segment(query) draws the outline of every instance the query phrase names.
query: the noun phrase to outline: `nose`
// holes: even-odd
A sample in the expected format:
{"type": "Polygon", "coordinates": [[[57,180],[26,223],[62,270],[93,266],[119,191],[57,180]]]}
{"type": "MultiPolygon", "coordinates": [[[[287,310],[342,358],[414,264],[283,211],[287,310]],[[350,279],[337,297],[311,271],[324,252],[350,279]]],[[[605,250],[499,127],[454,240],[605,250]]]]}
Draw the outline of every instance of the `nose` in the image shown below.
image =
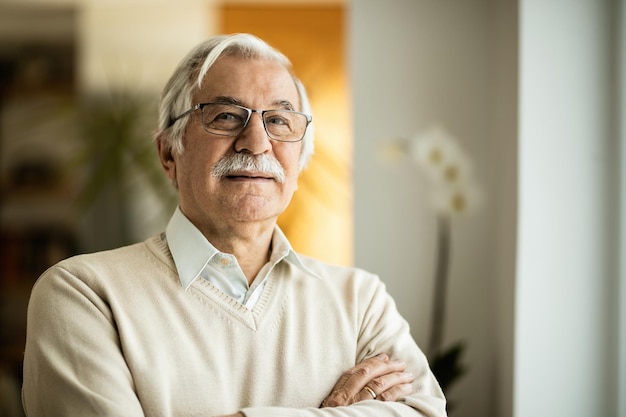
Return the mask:
{"type": "Polygon", "coordinates": [[[248,124],[237,137],[235,141],[235,152],[247,152],[253,154],[253,155],[260,154],[270,151],[272,148],[272,144],[270,139],[267,134],[261,113],[256,113],[251,114],[248,124]]]}

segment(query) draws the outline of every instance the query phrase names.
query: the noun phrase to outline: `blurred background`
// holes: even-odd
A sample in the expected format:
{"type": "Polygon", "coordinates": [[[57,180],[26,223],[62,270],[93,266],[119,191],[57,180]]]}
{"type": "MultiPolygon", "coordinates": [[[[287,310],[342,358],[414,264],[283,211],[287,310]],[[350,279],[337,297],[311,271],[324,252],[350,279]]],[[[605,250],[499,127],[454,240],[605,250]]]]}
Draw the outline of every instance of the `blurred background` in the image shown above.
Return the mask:
{"type": "Polygon", "coordinates": [[[431,345],[436,296],[442,274],[445,278],[441,348],[460,347],[446,369],[453,370],[445,389],[453,417],[626,416],[626,168],[625,108],[626,10],[623,0],[304,0],[300,1],[186,0],[0,0],[0,219],[1,223],[0,324],[0,416],[21,416],[19,399],[27,301],[34,281],[48,266],[65,257],[136,242],[163,230],[177,200],[160,169],[152,137],[159,93],[181,58],[199,42],[217,33],[250,32],[260,36],[289,56],[312,98],[317,151],[281,224],[298,251],[335,263],[359,266],[380,275],[423,349],[431,345]],[[442,209],[432,206],[432,188],[411,145],[438,125],[467,154],[461,170],[470,170],[480,189],[481,203],[444,213],[449,227],[442,232],[442,209]]]}

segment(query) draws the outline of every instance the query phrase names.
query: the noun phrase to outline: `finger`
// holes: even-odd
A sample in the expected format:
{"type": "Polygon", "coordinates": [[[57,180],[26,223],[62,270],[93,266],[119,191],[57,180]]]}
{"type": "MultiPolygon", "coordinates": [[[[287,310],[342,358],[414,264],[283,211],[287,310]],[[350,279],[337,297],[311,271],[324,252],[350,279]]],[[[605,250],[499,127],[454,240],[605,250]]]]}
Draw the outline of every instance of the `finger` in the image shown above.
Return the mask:
{"type": "Polygon", "coordinates": [[[386,354],[381,354],[377,356],[369,358],[347,371],[343,374],[333,388],[331,395],[336,395],[343,392],[347,394],[354,395],[366,385],[370,380],[387,372],[393,372],[397,370],[389,368],[390,360],[386,354]]]}
{"type": "Polygon", "coordinates": [[[402,384],[395,385],[388,390],[377,395],[377,399],[381,401],[396,401],[402,398],[413,394],[414,389],[412,383],[408,383],[402,384]]]}
{"type": "Polygon", "coordinates": [[[410,389],[410,387],[415,378],[413,374],[409,372],[394,372],[374,379],[365,386],[362,392],[359,393],[358,401],[372,399],[393,400],[397,399],[396,394],[404,394],[407,384],[410,389]],[[404,386],[404,389],[400,390],[391,390],[396,386],[404,386]]]}
{"type": "Polygon", "coordinates": [[[369,358],[346,372],[342,385],[337,387],[341,390],[344,390],[353,395],[358,393],[370,382],[384,375],[392,374],[398,372],[404,372],[406,368],[406,364],[402,362],[390,360],[386,355],[369,358]]]}
{"type": "Polygon", "coordinates": [[[396,385],[407,384],[412,382],[416,379],[413,374],[409,372],[393,372],[395,373],[386,374],[380,377],[373,379],[367,386],[373,390],[376,396],[387,391],[396,385]]]}
{"type": "Polygon", "coordinates": [[[356,400],[356,402],[367,400],[373,400],[377,399],[377,395],[375,391],[367,385],[363,388],[363,390],[358,393],[358,397],[356,400]]]}

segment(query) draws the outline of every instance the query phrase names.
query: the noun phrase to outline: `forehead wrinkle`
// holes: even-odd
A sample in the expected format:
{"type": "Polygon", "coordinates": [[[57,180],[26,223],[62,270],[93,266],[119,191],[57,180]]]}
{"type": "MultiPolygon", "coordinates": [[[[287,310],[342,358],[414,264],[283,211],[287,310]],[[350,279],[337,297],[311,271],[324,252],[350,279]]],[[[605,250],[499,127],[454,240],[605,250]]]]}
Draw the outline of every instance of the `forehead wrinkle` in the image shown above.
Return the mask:
{"type": "Polygon", "coordinates": [[[211,102],[215,103],[226,104],[231,104],[242,105],[242,101],[234,97],[230,96],[226,96],[220,95],[211,100],[211,102]]]}
{"type": "MultiPolygon", "coordinates": [[[[228,104],[233,104],[237,105],[244,106],[244,102],[241,100],[231,96],[224,96],[220,95],[210,100],[211,103],[228,104]]],[[[274,108],[289,110],[294,110],[294,107],[290,101],[285,99],[274,100],[271,104],[274,108]]],[[[259,110],[266,110],[264,109],[256,109],[259,110]]]]}

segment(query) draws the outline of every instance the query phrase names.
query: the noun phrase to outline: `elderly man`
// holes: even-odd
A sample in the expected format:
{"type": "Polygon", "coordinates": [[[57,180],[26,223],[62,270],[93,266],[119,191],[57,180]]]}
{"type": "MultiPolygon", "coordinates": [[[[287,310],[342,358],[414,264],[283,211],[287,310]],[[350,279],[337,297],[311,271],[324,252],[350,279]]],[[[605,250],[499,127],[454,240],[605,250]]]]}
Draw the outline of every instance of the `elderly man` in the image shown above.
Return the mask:
{"type": "Polygon", "coordinates": [[[213,38],[195,48],[177,68],[162,94],[157,142],[162,168],[178,189],[179,204],[164,233],[137,244],[109,251],[70,258],[48,269],[34,286],[29,309],[23,392],[25,411],[29,417],[148,416],[326,417],[445,416],[445,400],[424,356],[410,336],[408,327],[377,277],[359,269],[333,266],[296,254],[276,223],[296,189],[298,176],[312,153],[311,117],[305,91],[291,71],[288,59],[254,36],[239,34],[213,38]]]}

